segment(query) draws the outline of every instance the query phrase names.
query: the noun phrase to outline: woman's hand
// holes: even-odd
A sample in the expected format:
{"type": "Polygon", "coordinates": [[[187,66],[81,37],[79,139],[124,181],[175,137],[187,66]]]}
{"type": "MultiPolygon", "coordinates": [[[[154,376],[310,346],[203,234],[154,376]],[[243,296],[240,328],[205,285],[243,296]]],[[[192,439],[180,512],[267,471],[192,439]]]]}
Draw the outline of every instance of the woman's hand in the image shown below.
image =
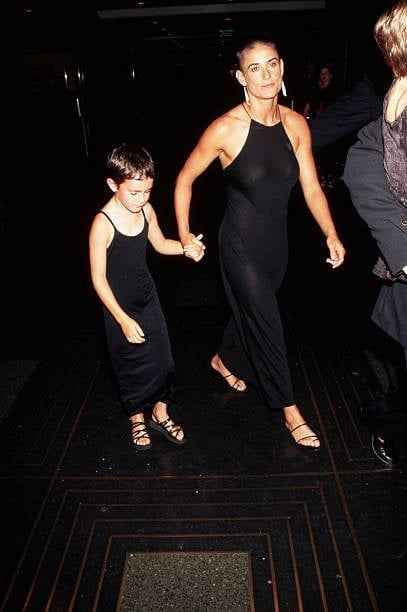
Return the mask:
{"type": "Polygon", "coordinates": [[[327,263],[331,264],[332,268],[336,268],[340,266],[344,261],[346,251],[343,245],[337,236],[328,236],[327,241],[327,245],[329,250],[330,256],[326,260],[327,263]]]}
{"type": "Polygon", "coordinates": [[[127,317],[126,321],[121,324],[122,331],[126,338],[128,342],[137,344],[145,342],[144,332],[140,326],[135,320],[130,317],[127,317]]]}

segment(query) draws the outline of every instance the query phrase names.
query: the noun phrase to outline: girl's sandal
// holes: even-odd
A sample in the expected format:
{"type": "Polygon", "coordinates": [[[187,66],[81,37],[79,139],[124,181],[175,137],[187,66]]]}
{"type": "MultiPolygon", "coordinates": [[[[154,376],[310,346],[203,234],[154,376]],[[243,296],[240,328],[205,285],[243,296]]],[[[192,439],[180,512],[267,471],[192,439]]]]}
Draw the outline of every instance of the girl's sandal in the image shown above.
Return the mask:
{"type": "Polygon", "coordinates": [[[152,446],[151,440],[146,444],[140,444],[140,439],[151,439],[145,425],[144,421],[136,422],[130,420],[131,436],[132,440],[133,448],[139,451],[149,450],[152,446]]]}
{"type": "Polygon", "coordinates": [[[174,423],[174,421],[169,417],[161,422],[157,422],[150,418],[149,426],[159,432],[171,442],[175,444],[180,445],[184,444],[186,441],[185,435],[182,439],[177,437],[182,428],[174,423]]]}

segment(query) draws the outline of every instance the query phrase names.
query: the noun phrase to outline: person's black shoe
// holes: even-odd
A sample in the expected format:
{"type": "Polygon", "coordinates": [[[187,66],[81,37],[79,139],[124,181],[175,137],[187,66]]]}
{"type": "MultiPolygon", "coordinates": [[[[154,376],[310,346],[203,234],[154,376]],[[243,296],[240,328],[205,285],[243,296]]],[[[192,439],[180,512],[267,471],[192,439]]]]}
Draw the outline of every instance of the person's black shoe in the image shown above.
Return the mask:
{"type": "Polygon", "coordinates": [[[375,434],[372,434],[371,445],[374,453],[378,459],[388,466],[395,466],[398,462],[398,455],[396,451],[393,446],[389,443],[380,440],[379,436],[375,434]]]}

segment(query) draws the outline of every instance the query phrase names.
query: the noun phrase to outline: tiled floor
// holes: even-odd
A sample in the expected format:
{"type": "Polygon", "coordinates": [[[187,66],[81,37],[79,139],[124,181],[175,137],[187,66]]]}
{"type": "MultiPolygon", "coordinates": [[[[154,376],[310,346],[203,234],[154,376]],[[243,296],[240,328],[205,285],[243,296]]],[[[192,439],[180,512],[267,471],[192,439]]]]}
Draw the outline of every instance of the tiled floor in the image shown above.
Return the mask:
{"type": "Polygon", "coordinates": [[[26,208],[24,226],[20,227],[17,210],[9,220],[6,258],[8,305],[2,328],[2,359],[39,360],[36,369],[1,426],[0,466],[3,507],[1,611],[59,611],[158,610],[235,612],[239,610],[258,611],[398,612],[404,609],[407,592],[407,541],[405,523],[407,508],[406,452],[400,441],[401,466],[389,470],[372,455],[368,431],[356,420],[356,409],[360,401],[380,392],[382,381],[380,364],[372,358],[372,333],[367,314],[373,289],[367,273],[364,235],[340,186],[331,201],[351,250],[345,268],[334,273],[325,270],[323,247],[311,223],[306,224],[298,211],[293,218],[292,259],[281,299],[294,382],[304,414],[321,436],[322,451],[307,455],[294,445],[279,414],[268,412],[256,388],[241,394],[230,391],[210,374],[208,364],[227,316],[218,282],[215,256],[193,268],[180,261],[152,261],[166,311],[177,366],[179,389],[172,413],[184,427],[189,441],[179,448],[153,433],[153,449],[140,454],[131,449],[129,429],[117,397],[105,355],[98,306],[89,285],[86,254],[87,225],[97,206],[92,190],[47,191],[39,207],[26,208]],[[143,560],[151,575],[134,570],[143,560]]]}

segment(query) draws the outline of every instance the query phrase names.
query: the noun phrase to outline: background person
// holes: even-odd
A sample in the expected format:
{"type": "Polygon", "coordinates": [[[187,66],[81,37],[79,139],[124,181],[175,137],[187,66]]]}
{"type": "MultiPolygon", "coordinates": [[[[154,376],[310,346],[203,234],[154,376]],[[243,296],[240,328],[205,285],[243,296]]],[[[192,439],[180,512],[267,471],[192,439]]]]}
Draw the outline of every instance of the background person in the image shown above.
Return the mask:
{"type": "Polygon", "coordinates": [[[323,63],[320,68],[318,75],[318,79],[316,83],[311,83],[306,92],[306,99],[303,112],[305,118],[310,119],[320,114],[336,100],[340,93],[340,92],[335,79],[332,65],[328,63],[323,63]]]}

